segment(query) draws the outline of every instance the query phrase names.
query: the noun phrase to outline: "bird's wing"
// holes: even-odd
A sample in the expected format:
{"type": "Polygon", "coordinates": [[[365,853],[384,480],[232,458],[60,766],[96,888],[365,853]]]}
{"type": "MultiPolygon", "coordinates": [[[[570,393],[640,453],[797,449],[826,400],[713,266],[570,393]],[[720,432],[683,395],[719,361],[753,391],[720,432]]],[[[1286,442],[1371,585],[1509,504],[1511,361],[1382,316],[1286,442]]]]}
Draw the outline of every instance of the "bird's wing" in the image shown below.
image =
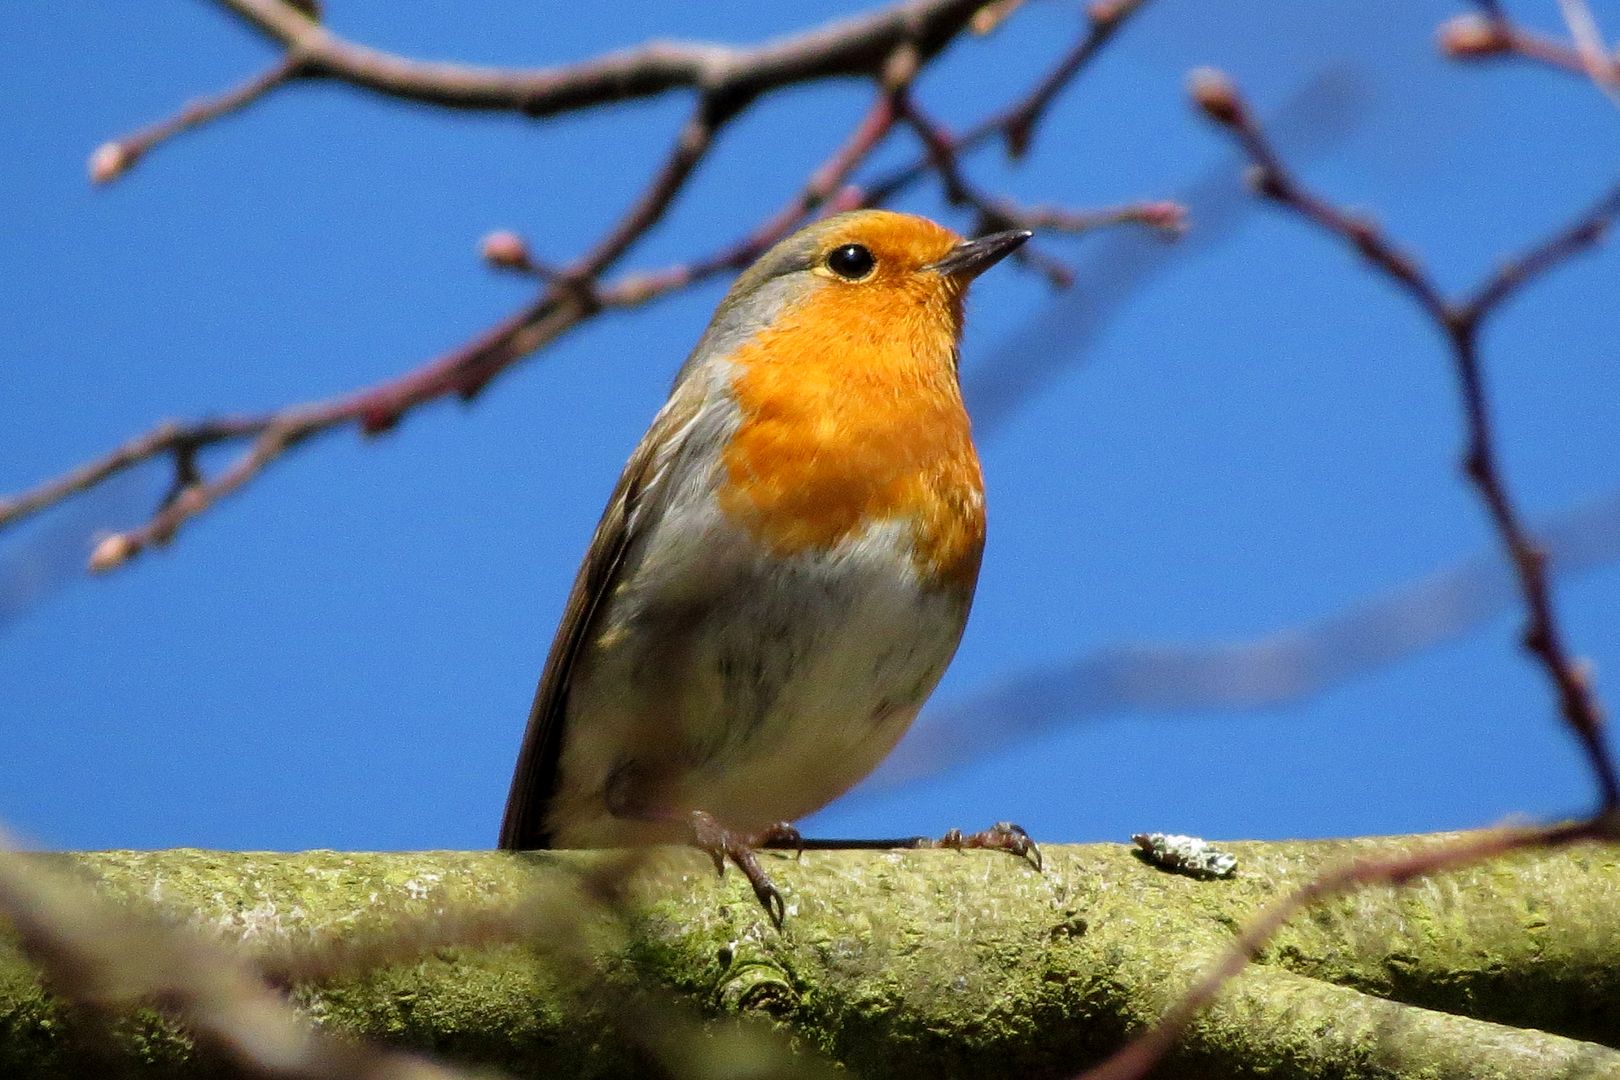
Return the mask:
{"type": "Polygon", "coordinates": [[[563,746],[565,717],[574,665],[607,599],[620,580],[626,554],[637,534],[638,522],[646,522],[668,467],[670,441],[694,418],[701,404],[701,394],[684,378],[629,459],[603,513],[571,591],[537,689],[518,758],[499,835],[500,849],[529,850],[550,847],[547,822],[563,746]]]}

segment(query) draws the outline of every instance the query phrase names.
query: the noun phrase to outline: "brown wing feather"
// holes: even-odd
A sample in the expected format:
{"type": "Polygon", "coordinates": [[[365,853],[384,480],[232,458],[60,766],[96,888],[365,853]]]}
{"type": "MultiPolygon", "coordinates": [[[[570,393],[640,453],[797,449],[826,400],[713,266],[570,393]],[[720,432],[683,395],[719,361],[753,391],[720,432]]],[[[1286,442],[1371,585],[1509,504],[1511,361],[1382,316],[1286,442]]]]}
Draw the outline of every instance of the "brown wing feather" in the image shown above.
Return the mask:
{"type": "Polygon", "coordinates": [[[633,452],[600,519],[585,558],[575,580],[538,685],[507,800],[498,842],[502,850],[529,850],[547,848],[551,842],[547,824],[563,746],[565,717],[573,667],[605,601],[616,585],[632,535],[633,523],[653,481],[658,450],[670,436],[690,419],[698,403],[693,395],[676,392],[633,452]]]}

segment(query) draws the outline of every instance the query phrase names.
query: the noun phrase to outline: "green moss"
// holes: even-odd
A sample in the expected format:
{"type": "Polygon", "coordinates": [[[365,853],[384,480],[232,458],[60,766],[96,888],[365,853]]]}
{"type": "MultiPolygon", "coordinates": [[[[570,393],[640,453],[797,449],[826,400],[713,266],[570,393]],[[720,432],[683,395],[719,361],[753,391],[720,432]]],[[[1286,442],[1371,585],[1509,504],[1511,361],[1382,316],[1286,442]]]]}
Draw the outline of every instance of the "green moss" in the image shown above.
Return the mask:
{"type": "MultiPolygon", "coordinates": [[[[1228,845],[1241,859],[1235,879],[1200,882],[1149,867],[1122,845],[1046,848],[1046,873],[994,852],[821,853],[767,860],[791,911],[784,933],[773,930],[737,873],[718,881],[701,854],[662,852],[639,874],[623,913],[591,906],[572,885],[619,856],[593,853],[268,854],[178,851],[50,856],[47,864],[95,877],[106,894],[141,903],[156,898],[213,937],[241,945],[281,969],[324,957],[324,974],[295,980],[290,999],[322,1027],[530,1075],[625,1076],[650,1066],[772,1071],[786,1062],[783,1038],[872,1076],[1068,1076],[1156,1019],[1260,907],[1352,853],[1390,854],[1431,838],[1358,841],[1228,845]],[[412,947],[386,947],[405,925],[412,947]]],[[[1193,1031],[1174,1061],[1185,1076],[1484,1076],[1528,1047],[1553,1062],[1581,1053],[1594,1075],[1609,1075],[1620,1056],[1549,1035],[1480,1023],[1487,1020],[1615,1043],[1620,1026],[1620,871],[1610,848],[1521,855],[1401,890],[1376,888],[1326,902],[1291,923],[1193,1031]]],[[[0,951],[0,1077],[76,1075],[83,1024],[47,995],[16,953],[0,951]]],[[[205,1075],[211,1067],[174,1026],[147,1010],[120,1025],[121,1052],[141,1076],[205,1075]]]]}

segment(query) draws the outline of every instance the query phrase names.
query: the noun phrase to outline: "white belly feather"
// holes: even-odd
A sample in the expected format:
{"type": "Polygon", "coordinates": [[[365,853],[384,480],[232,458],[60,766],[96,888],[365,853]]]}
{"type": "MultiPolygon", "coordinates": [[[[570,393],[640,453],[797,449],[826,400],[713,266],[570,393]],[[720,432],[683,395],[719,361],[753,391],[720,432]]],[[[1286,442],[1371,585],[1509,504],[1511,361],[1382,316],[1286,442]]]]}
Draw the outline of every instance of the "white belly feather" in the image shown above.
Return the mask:
{"type": "Polygon", "coordinates": [[[872,770],[901,736],[944,671],[958,643],[969,603],[964,597],[921,586],[912,568],[910,522],[885,521],[827,551],[775,558],[705,498],[667,510],[634,572],[612,598],[595,642],[588,642],[571,693],[554,818],[559,842],[570,847],[681,838],[686,811],[702,809],[733,829],[746,830],[800,817],[826,804],[872,770]],[[626,777],[655,795],[635,815],[610,815],[616,786],[626,777]]]}

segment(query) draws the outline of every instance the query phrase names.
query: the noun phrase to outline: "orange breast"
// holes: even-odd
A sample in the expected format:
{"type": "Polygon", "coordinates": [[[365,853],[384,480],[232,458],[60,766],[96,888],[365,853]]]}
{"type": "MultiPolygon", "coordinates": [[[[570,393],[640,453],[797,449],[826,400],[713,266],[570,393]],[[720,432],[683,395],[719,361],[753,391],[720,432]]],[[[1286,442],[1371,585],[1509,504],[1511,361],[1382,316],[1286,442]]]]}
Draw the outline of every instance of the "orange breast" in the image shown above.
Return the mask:
{"type": "Polygon", "coordinates": [[[724,454],[729,483],[722,494],[722,506],[780,554],[828,548],[878,522],[899,519],[912,523],[917,570],[957,588],[970,588],[977,575],[984,536],[982,477],[956,379],[955,338],[959,310],[956,299],[890,289],[864,294],[831,284],[817,289],[731,358],[738,369],[732,384],[741,413],[740,426],[724,454]]]}

